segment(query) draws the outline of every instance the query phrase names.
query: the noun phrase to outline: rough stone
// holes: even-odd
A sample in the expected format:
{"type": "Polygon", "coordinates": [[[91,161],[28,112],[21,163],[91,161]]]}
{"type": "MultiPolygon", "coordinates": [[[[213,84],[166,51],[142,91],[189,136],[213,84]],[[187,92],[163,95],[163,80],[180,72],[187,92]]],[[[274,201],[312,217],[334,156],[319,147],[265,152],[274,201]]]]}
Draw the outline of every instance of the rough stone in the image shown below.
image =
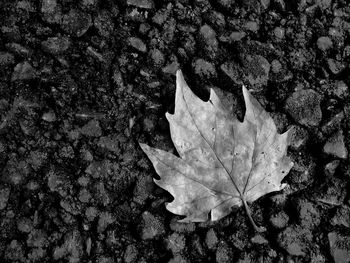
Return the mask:
{"type": "Polygon", "coordinates": [[[25,46],[21,45],[17,43],[9,43],[5,45],[10,51],[19,56],[24,57],[30,57],[32,55],[33,51],[33,50],[25,46]]]}
{"type": "Polygon", "coordinates": [[[99,121],[97,120],[91,120],[85,125],[81,128],[81,134],[82,134],[89,137],[100,137],[102,134],[102,130],[99,124],[99,121]]]}
{"type": "Polygon", "coordinates": [[[332,93],[340,99],[344,100],[349,97],[349,89],[347,85],[344,81],[340,80],[335,83],[335,86],[333,90],[332,89],[332,93]]]}
{"type": "Polygon", "coordinates": [[[317,42],[317,46],[320,50],[325,51],[326,51],[331,48],[332,48],[333,44],[332,40],[328,37],[325,36],[318,38],[317,42]]]}
{"type": "Polygon", "coordinates": [[[33,229],[33,224],[32,220],[31,220],[27,218],[22,218],[18,220],[17,225],[17,229],[21,232],[26,233],[30,233],[33,229]]]}
{"type": "Polygon", "coordinates": [[[262,6],[264,9],[268,9],[270,5],[270,2],[272,1],[268,0],[260,0],[260,2],[262,6]]]}
{"type": "Polygon", "coordinates": [[[285,34],[285,29],[281,27],[276,27],[274,30],[274,34],[278,41],[279,40],[280,40],[284,38],[285,34]]]}
{"type": "Polygon", "coordinates": [[[259,30],[259,26],[257,22],[255,21],[249,21],[245,23],[244,28],[249,31],[256,32],[259,30]]]}
{"type": "Polygon", "coordinates": [[[79,205],[74,201],[69,198],[68,199],[64,199],[60,201],[60,206],[67,212],[73,215],[77,215],[80,214],[81,210],[81,206],[79,205]]]}
{"type": "Polygon", "coordinates": [[[235,2],[231,0],[218,0],[214,1],[216,2],[224,8],[228,10],[229,10],[233,7],[235,2]]]}
{"type": "Polygon", "coordinates": [[[85,212],[85,214],[87,218],[89,221],[93,221],[97,216],[98,212],[97,208],[93,207],[88,207],[85,212]]]}
{"type": "Polygon", "coordinates": [[[271,113],[270,115],[274,121],[275,124],[277,128],[277,132],[279,133],[283,133],[286,129],[287,131],[287,127],[289,124],[288,117],[283,113],[277,112],[275,113],[271,113]]]}
{"type": "Polygon", "coordinates": [[[267,84],[269,77],[270,68],[270,64],[263,56],[259,55],[245,55],[242,61],[243,67],[235,63],[231,62],[226,62],[219,67],[235,84],[241,85],[245,83],[254,86],[258,88],[267,84]]]}
{"type": "Polygon", "coordinates": [[[167,74],[174,75],[176,74],[176,72],[180,67],[179,63],[176,61],[178,60],[174,61],[168,64],[164,67],[162,68],[162,72],[167,74]]]}
{"type": "Polygon", "coordinates": [[[31,247],[43,247],[48,245],[48,237],[46,233],[42,230],[38,229],[33,229],[28,236],[27,243],[28,246],[31,247]]]}
{"type": "Polygon", "coordinates": [[[246,35],[246,33],[242,31],[234,31],[236,32],[232,32],[229,37],[230,41],[233,42],[242,40],[246,35]]]}
{"type": "Polygon", "coordinates": [[[218,243],[218,238],[216,233],[214,229],[210,228],[206,234],[205,240],[207,247],[211,250],[215,249],[218,243]]]}
{"type": "Polygon", "coordinates": [[[217,74],[215,68],[213,64],[203,59],[199,58],[193,64],[194,71],[197,76],[201,79],[208,79],[215,78],[217,74]]]}
{"type": "Polygon", "coordinates": [[[81,258],[83,254],[83,248],[82,239],[80,233],[76,230],[66,234],[62,246],[57,246],[53,251],[53,258],[56,260],[62,259],[64,258],[68,260],[68,262],[72,263],[76,263],[81,262],[81,258]]]}
{"type": "Polygon", "coordinates": [[[100,0],[80,0],[80,6],[81,6],[83,10],[90,11],[94,10],[98,5],[99,1],[100,0]]]}
{"type": "Polygon", "coordinates": [[[332,0],[319,0],[321,1],[317,1],[318,6],[323,10],[324,10],[330,7],[332,3],[332,0]]]}
{"type": "Polygon", "coordinates": [[[56,120],[56,116],[54,112],[52,111],[48,111],[50,112],[46,112],[42,115],[42,119],[47,122],[55,122],[56,120]]]}
{"type": "Polygon", "coordinates": [[[187,263],[191,262],[187,260],[183,255],[179,254],[176,255],[171,259],[167,262],[170,263],[187,263]]]}
{"type": "Polygon", "coordinates": [[[300,224],[306,228],[310,229],[314,227],[319,225],[321,220],[320,215],[317,209],[311,202],[304,200],[298,200],[297,204],[297,208],[299,215],[300,224]]]}
{"type": "Polygon", "coordinates": [[[315,161],[310,155],[304,154],[299,154],[301,155],[296,155],[294,159],[293,158],[294,165],[288,176],[290,180],[289,191],[293,191],[292,192],[303,189],[309,186],[313,183],[316,170],[316,165],[315,161]]]}
{"type": "Polygon", "coordinates": [[[115,222],[115,218],[114,217],[111,213],[107,212],[102,212],[104,213],[101,213],[98,221],[97,232],[100,233],[104,232],[108,225],[113,224],[115,222]]]}
{"type": "Polygon", "coordinates": [[[48,23],[55,23],[57,24],[61,22],[62,16],[62,12],[61,7],[57,2],[57,0],[42,0],[41,5],[41,11],[44,22],[45,21],[48,23]]]}
{"type": "Polygon", "coordinates": [[[0,66],[6,66],[14,64],[15,60],[14,57],[11,53],[5,52],[1,52],[0,50],[0,66]]]}
{"type": "Polygon", "coordinates": [[[229,61],[230,62],[226,62],[220,65],[220,70],[230,78],[235,84],[240,85],[244,84],[242,80],[242,78],[240,68],[237,64],[229,61]]]}
{"type": "Polygon", "coordinates": [[[339,226],[343,227],[350,228],[350,208],[347,206],[344,205],[338,208],[337,209],[336,213],[330,221],[333,226],[339,226]]]}
{"type": "Polygon", "coordinates": [[[11,185],[18,186],[24,184],[26,179],[29,175],[31,171],[30,166],[27,162],[23,160],[19,160],[15,158],[10,158],[5,167],[3,171],[2,179],[1,177],[2,181],[11,185]]]}
{"type": "Polygon", "coordinates": [[[151,62],[154,67],[158,69],[158,68],[162,67],[165,61],[165,58],[163,53],[158,49],[152,49],[149,53],[149,57],[151,62]]]}
{"type": "Polygon", "coordinates": [[[138,254],[138,250],[136,246],[133,244],[129,244],[131,245],[128,245],[125,251],[124,256],[124,262],[127,263],[132,263],[136,262],[138,254]]]}
{"type": "Polygon", "coordinates": [[[308,141],[309,137],[307,130],[299,126],[295,125],[293,127],[291,139],[290,143],[290,147],[295,150],[299,150],[306,145],[307,141],[308,141]]]}
{"type": "Polygon", "coordinates": [[[119,155],[120,151],[119,145],[117,139],[113,137],[100,137],[98,144],[99,147],[105,150],[107,150],[116,154],[119,155]]]}
{"type": "Polygon", "coordinates": [[[346,159],[348,156],[348,152],[344,142],[344,136],[342,130],[337,131],[335,134],[328,139],[323,148],[324,153],[325,153],[332,156],[337,158],[346,159]]]}
{"type": "Polygon", "coordinates": [[[310,230],[305,228],[303,228],[298,225],[293,225],[288,227],[285,230],[279,234],[277,239],[278,241],[279,246],[287,251],[290,255],[295,256],[300,256],[302,257],[307,255],[308,249],[309,248],[312,241],[312,234],[310,230]]]}
{"type": "Polygon", "coordinates": [[[283,211],[280,212],[271,216],[270,218],[270,222],[273,227],[277,229],[282,229],[286,227],[288,223],[289,219],[289,216],[283,211]]]}
{"type": "Polygon", "coordinates": [[[77,9],[71,9],[69,12],[62,17],[61,27],[65,32],[74,36],[79,37],[83,36],[85,34],[92,24],[92,19],[90,14],[84,12],[77,9]]]}
{"type": "Polygon", "coordinates": [[[346,67],[346,65],[340,61],[335,60],[330,58],[330,59],[327,60],[328,67],[331,72],[335,75],[336,75],[342,72],[346,67]]]}
{"type": "Polygon", "coordinates": [[[145,35],[150,31],[151,27],[148,23],[141,23],[139,27],[139,32],[143,35],[145,35]]]}
{"type": "Polygon", "coordinates": [[[154,2],[151,0],[127,0],[127,5],[129,5],[144,9],[153,9],[154,7],[154,2]]]}
{"type": "Polygon", "coordinates": [[[108,172],[109,162],[107,161],[96,161],[94,162],[93,162],[86,168],[85,172],[90,175],[94,178],[104,178],[107,176],[108,172]]]}
{"type": "Polygon", "coordinates": [[[186,245],[186,239],[184,235],[175,232],[169,236],[166,240],[167,248],[172,251],[173,254],[175,255],[179,253],[185,249],[186,245]]]}
{"type": "Polygon", "coordinates": [[[328,235],[329,244],[330,248],[330,252],[332,256],[335,263],[349,263],[350,261],[350,240],[349,236],[345,235],[335,232],[330,232],[328,235]]]}
{"type": "Polygon", "coordinates": [[[282,68],[282,64],[277,60],[273,60],[271,63],[271,71],[276,74],[280,72],[282,68]]]}
{"type": "Polygon", "coordinates": [[[251,238],[251,242],[254,244],[261,245],[268,244],[268,241],[260,234],[259,234],[255,235],[255,236],[251,238]]]}
{"type": "Polygon", "coordinates": [[[344,181],[343,180],[339,178],[334,176],[326,183],[321,191],[317,193],[315,193],[316,195],[317,200],[321,202],[333,206],[331,207],[340,206],[345,202],[347,192],[345,187],[343,187],[344,183],[344,181]]]}
{"type": "Polygon", "coordinates": [[[330,117],[331,118],[327,120],[321,128],[322,134],[325,136],[329,136],[334,133],[338,131],[341,127],[342,122],[345,116],[343,111],[340,112],[335,115],[330,117]]]}
{"type": "Polygon", "coordinates": [[[262,56],[258,55],[246,55],[243,61],[244,69],[244,74],[246,79],[249,83],[250,85],[259,87],[267,84],[269,76],[270,67],[270,63],[262,56]]]}
{"type": "Polygon", "coordinates": [[[16,8],[20,10],[22,10],[28,12],[35,12],[35,8],[29,1],[25,0],[20,0],[22,1],[17,2],[16,8]]]}
{"type": "Polygon", "coordinates": [[[199,40],[205,52],[204,53],[208,58],[212,59],[216,57],[217,56],[218,48],[219,43],[216,37],[216,33],[215,32],[209,25],[205,24],[200,28],[199,35],[199,40]]]}
{"type": "Polygon", "coordinates": [[[67,194],[69,191],[69,190],[71,187],[69,180],[62,174],[51,170],[48,174],[47,176],[48,178],[47,184],[51,192],[57,192],[63,197],[67,196],[67,194]]]}
{"type": "Polygon", "coordinates": [[[233,252],[229,246],[225,242],[221,241],[218,245],[218,247],[216,253],[216,262],[219,263],[228,263],[232,262],[233,252]]]}
{"type": "Polygon", "coordinates": [[[159,25],[163,25],[165,23],[169,16],[170,12],[169,11],[171,10],[166,9],[162,9],[160,10],[153,16],[152,20],[155,24],[159,25]]]}
{"type": "Polygon", "coordinates": [[[214,10],[209,10],[206,16],[206,20],[213,26],[215,30],[220,30],[224,29],[226,24],[225,17],[223,14],[214,10]]]}
{"type": "Polygon", "coordinates": [[[132,46],[132,47],[140,52],[144,53],[147,52],[147,47],[142,40],[136,37],[129,37],[128,40],[129,45],[132,46]]]}
{"type": "Polygon", "coordinates": [[[47,249],[45,248],[40,247],[38,248],[32,248],[30,249],[27,257],[30,262],[42,262],[44,261],[46,256],[47,256],[47,249]]]}
{"type": "Polygon", "coordinates": [[[29,159],[28,157],[27,161],[36,172],[40,167],[44,166],[42,165],[46,162],[48,155],[47,157],[47,153],[39,151],[32,151],[30,154],[29,159]]]}
{"type": "Polygon", "coordinates": [[[322,119],[322,112],[320,107],[321,97],[318,93],[310,89],[305,90],[300,90],[295,92],[287,99],[285,107],[286,111],[291,115],[294,120],[298,122],[302,125],[309,126],[318,126],[322,119]]]}
{"type": "Polygon", "coordinates": [[[34,79],[36,74],[34,69],[30,63],[26,61],[21,63],[20,63],[15,66],[14,71],[11,78],[11,81],[24,80],[29,80],[34,79]]]}
{"type": "Polygon", "coordinates": [[[205,250],[202,244],[201,239],[197,234],[195,234],[191,236],[190,248],[193,254],[197,257],[202,259],[206,257],[207,255],[205,250]]]}
{"type": "Polygon", "coordinates": [[[95,185],[94,186],[94,198],[97,203],[104,206],[108,206],[111,202],[110,194],[109,193],[106,189],[103,182],[100,182],[95,185]]]}
{"type": "Polygon", "coordinates": [[[170,223],[170,229],[173,231],[180,233],[191,233],[195,231],[196,227],[194,223],[186,223],[178,222],[178,219],[174,218],[173,218],[170,223]]]}
{"type": "Polygon", "coordinates": [[[147,173],[142,173],[137,176],[137,180],[136,185],[134,189],[133,196],[133,201],[139,204],[144,205],[147,200],[152,194],[154,187],[154,183],[152,177],[147,173]]]}
{"type": "Polygon", "coordinates": [[[85,189],[83,189],[79,192],[79,196],[78,198],[80,202],[84,203],[88,203],[91,199],[92,197],[90,193],[87,189],[83,188],[85,189]]]}
{"type": "Polygon", "coordinates": [[[115,261],[113,257],[101,256],[99,256],[96,261],[96,263],[115,263],[115,261]]]}
{"type": "Polygon", "coordinates": [[[49,52],[49,53],[55,55],[64,53],[67,49],[68,50],[71,44],[71,42],[69,38],[67,37],[51,37],[41,43],[41,45],[44,51],[49,52]]]}
{"type": "Polygon", "coordinates": [[[87,187],[90,181],[90,179],[86,176],[82,176],[78,178],[78,183],[80,186],[87,187]]]}
{"type": "Polygon", "coordinates": [[[17,240],[12,240],[7,246],[5,251],[5,259],[9,260],[9,262],[25,262],[24,251],[23,245],[17,240]]]}
{"type": "Polygon", "coordinates": [[[0,210],[2,210],[6,208],[10,194],[10,188],[4,187],[6,188],[0,188],[0,210]]]}
{"type": "Polygon", "coordinates": [[[164,224],[159,218],[146,211],[142,215],[142,221],[141,238],[144,240],[153,239],[165,233],[165,229],[164,224]]]}
{"type": "Polygon", "coordinates": [[[109,11],[105,10],[101,10],[94,19],[94,26],[97,30],[100,36],[105,37],[109,37],[111,33],[112,33],[114,29],[114,25],[111,14],[109,11]]]}
{"type": "Polygon", "coordinates": [[[333,161],[326,164],[324,170],[326,176],[329,177],[333,176],[335,174],[336,170],[338,167],[340,163],[340,160],[333,160],[333,161]]]}

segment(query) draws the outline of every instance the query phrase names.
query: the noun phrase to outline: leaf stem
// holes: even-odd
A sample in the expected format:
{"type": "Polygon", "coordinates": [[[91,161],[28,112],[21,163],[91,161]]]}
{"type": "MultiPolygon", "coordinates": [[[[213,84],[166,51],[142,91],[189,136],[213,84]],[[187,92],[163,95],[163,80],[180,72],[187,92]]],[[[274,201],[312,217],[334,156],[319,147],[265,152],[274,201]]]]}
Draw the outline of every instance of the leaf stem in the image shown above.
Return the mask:
{"type": "Polygon", "coordinates": [[[266,231],[266,228],[262,227],[258,227],[255,223],[251,215],[251,213],[248,205],[245,199],[243,197],[242,200],[245,210],[250,222],[252,225],[255,231],[260,233],[266,231]]]}

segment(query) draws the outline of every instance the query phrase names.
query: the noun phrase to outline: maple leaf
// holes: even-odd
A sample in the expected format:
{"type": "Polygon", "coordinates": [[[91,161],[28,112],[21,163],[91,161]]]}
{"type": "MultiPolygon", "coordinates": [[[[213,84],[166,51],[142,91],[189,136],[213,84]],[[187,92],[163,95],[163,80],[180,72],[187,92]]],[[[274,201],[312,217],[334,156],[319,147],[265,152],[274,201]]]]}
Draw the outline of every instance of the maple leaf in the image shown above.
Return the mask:
{"type": "Polygon", "coordinates": [[[220,219],[229,214],[233,207],[238,207],[243,205],[252,224],[257,231],[263,230],[256,226],[250,214],[247,203],[251,203],[265,194],[283,189],[285,185],[280,183],[294,165],[286,155],[290,130],[282,134],[278,134],[274,121],[243,85],[243,92],[246,109],[244,121],[240,122],[231,115],[223,106],[215,92],[211,88],[209,101],[205,102],[197,97],[186,84],[181,71],[177,71],[176,78],[176,87],[175,110],[174,114],[165,113],[170,125],[171,137],[179,157],[165,151],[140,143],[141,147],[153,164],[156,171],[160,176],[160,180],[154,180],[157,185],[163,188],[173,195],[174,200],[166,205],[167,209],[175,214],[187,216],[180,222],[200,222],[207,221],[209,214],[212,221],[220,219]]]}

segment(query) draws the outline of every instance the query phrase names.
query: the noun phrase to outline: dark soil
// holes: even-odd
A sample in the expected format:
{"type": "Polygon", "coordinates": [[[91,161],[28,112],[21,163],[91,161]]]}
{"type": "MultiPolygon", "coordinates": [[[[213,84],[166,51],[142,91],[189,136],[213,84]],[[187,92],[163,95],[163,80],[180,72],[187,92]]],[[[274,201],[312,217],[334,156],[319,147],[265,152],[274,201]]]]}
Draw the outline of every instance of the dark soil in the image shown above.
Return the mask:
{"type": "Polygon", "coordinates": [[[343,263],[350,262],[350,166],[348,152],[350,145],[350,74],[350,6],[347,0],[125,0],[0,0],[0,262],[96,262],[100,263],[123,262],[129,263],[160,262],[332,262],[343,263]],[[172,199],[169,194],[155,185],[152,178],[157,176],[150,162],[137,143],[142,142],[174,153],[165,113],[174,109],[175,71],[180,68],[196,94],[206,100],[210,88],[216,89],[240,118],[244,113],[241,85],[245,84],[273,117],[281,133],[293,126],[295,130],[289,153],[295,164],[285,181],[289,186],[282,191],[265,196],[251,205],[252,215],[258,224],[267,228],[266,232],[256,235],[241,207],[219,222],[182,224],[177,222],[180,217],[167,212],[164,203],[172,199]]]}

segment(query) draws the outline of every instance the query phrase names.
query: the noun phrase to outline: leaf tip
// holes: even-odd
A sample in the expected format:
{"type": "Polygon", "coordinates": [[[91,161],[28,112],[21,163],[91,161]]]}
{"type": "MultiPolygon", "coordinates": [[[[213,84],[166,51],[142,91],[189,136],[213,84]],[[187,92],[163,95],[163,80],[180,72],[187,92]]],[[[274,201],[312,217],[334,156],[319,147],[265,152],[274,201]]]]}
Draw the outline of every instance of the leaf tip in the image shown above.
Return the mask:
{"type": "Polygon", "coordinates": [[[181,69],[178,69],[176,72],[176,77],[178,78],[182,76],[182,72],[181,69]]]}
{"type": "Polygon", "coordinates": [[[242,91],[245,103],[246,109],[247,110],[248,110],[253,107],[252,102],[252,98],[250,97],[252,97],[249,91],[244,84],[243,86],[242,84],[242,91]]]}
{"type": "Polygon", "coordinates": [[[245,99],[246,99],[246,97],[250,95],[250,93],[244,84],[243,86],[242,84],[242,92],[245,99]]]}
{"type": "Polygon", "coordinates": [[[283,190],[287,185],[288,184],[284,183],[282,185],[281,183],[280,190],[283,190]]]}
{"type": "Polygon", "coordinates": [[[161,179],[152,178],[154,183],[161,187],[161,184],[160,186],[159,182],[161,179]]]}
{"type": "Polygon", "coordinates": [[[179,85],[183,86],[183,85],[185,82],[183,75],[181,70],[179,70],[181,69],[177,70],[176,75],[176,84],[179,85]]]}
{"type": "Polygon", "coordinates": [[[138,143],[141,149],[145,152],[147,152],[150,148],[147,144],[139,142],[138,143]]]}
{"type": "Polygon", "coordinates": [[[166,118],[169,122],[172,117],[174,115],[168,112],[166,112],[165,115],[166,118]]]}
{"type": "Polygon", "coordinates": [[[295,163],[292,161],[290,161],[290,170],[294,165],[295,163]]]}
{"type": "Polygon", "coordinates": [[[287,138],[286,140],[288,145],[290,145],[292,140],[293,140],[294,134],[296,130],[295,127],[292,127],[290,128],[286,131],[287,135],[286,134],[287,138]]]}

